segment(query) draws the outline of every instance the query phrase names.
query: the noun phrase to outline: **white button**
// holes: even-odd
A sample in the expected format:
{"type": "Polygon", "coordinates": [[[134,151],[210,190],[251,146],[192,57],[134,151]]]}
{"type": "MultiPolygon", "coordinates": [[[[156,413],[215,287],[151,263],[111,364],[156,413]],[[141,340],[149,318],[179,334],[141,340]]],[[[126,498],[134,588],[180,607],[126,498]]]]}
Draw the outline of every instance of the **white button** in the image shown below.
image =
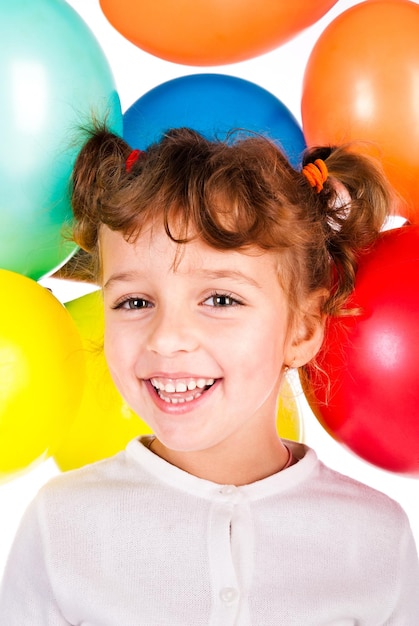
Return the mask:
{"type": "Polygon", "coordinates": [[[239,596],[239,593],[237,589],[229,587],[226,587],[220,590],[220,597],[223,603],[227,605],[231,605],[236,602],[239,596]]]}
{"type": "Polygon", "coordinates": [[[227,486],[223,486],[220,490],[220,493],[223,495],[227,495],[227,496],[235,494],[237,490],[235,486],[231,485],[225,485],[227,486]]]}

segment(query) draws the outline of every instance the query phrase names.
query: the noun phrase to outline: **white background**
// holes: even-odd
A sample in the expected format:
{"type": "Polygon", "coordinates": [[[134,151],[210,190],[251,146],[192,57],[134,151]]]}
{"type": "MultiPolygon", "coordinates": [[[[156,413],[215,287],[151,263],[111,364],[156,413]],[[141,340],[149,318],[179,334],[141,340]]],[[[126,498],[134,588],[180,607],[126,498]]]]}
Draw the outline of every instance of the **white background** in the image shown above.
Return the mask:
{"type": "MultiPolygon", "coordinates": [[[[188,74],[206,72],[225,73],[255,82],[271,92],[287,106],[301,124],[300,106],[301,92],[304,69],[312,47],[325,27],[336,15],[357,3],[349,0],[340,0],[324,18],[298,36],[275,51],[252,60],[228,66],[207,67],[203,68],[183,66],[164,61],[143,52],[125,39],[109,25],[100,8],[98,0],[69,0],[69,4],[77,11],[95,34],[113,71],[123,111],[150,89],[168,80],[188,74]]],[[[334,468],[385,492],[402,504],[409,516],[416,540],[419,545],[419,480],[385,472],[360,460],[328,436],[315,419],[303,399],[299,399],[304,418],[305,442],[315,448],[321,459],[334,468]]],[[[58,471],[52,461],[48,460],[21,477],[0,486],[0,574],[22,513],[40,486],[58,471]]],[[[85,286],[49,280],[43,282],[51,286],[56,297],[65,302],[86,293],[85,286]]]]}

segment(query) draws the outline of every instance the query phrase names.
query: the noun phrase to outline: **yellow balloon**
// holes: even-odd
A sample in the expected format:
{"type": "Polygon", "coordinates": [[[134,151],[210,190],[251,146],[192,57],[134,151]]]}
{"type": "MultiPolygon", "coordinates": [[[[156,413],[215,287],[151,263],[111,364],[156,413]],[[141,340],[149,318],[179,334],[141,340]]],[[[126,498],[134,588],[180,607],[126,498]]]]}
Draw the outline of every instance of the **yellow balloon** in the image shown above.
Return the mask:
{"type": "Polygon", "coordinates": [[[152,433],[150,429],[128,406],[119,393],[112,380],[104,357],[103,346],[104,329],[102,296],[100,291],[96,291],[66,303],[66,307],[73,318],[81,334],[84,348],[86,372],[86,380],[80,406],[62,444],[53,454],[55,460],[59,468],[64,471],[77,468],[110,456],[125,448],[127,442],[139,435],[152,433]]]}
{"type": "Polygon", "coordinates": [[[285,378],[283,382],[278,401],[277,416],[277,431],[282,438],[300,442],[303,440],[304,432],[303,419],[296,400],[296,394],[288,380],[285,378]]]}
{"type": "Polygon", "coordinates": [[[41,286],[33,280],[11,271],[0,270],[0,481],[10,480],[46,458],[53,447],[57,445],[77,410],[81,397],[84,380],[84,360],[80,335],[71,317],[64,307],[49,290],[41,286]]]}

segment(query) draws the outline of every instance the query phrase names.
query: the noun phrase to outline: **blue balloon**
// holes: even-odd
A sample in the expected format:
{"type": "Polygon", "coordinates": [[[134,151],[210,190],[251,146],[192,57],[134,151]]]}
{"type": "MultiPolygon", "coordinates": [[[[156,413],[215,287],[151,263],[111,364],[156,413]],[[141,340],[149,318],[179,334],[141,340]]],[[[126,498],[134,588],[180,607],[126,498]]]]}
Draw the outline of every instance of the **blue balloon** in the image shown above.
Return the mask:
{"type": "Polygon", "coordinates": [[[239,129],[263,134],[276,142],[283,150],[295,168],[300,164],[302,153],[306,146],[302,131],[296,119],[285,105],[270,92],[251,82],[232,76],[217,74],[195,74],[168,81],[151,90],[138,99],[123,115],[124,139],[133,147],[144,150],[151,144],[159,140],[164,133],[171,128],[188,127],[197,131],[209,139],[217,139],[224,140],[231,130],[239,129]]]}

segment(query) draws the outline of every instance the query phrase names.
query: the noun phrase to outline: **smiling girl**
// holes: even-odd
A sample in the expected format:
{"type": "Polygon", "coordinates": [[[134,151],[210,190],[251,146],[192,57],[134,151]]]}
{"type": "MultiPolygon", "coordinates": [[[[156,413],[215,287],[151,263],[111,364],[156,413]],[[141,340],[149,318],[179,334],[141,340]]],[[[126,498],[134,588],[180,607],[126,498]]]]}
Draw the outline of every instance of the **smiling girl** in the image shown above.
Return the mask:
{"type": "Polygon", "coordinates": [[[307,152],[301,172],[293,169],[276,145],[261,137],[231,137],[224,142],[208,141],[189,129],[173,130],[142,154],[105,129],[95,129],[79,155],[72,178],[76,242],[89,253],[95,275],[103,290],[105,314],[105,354],[114,380],[125,400],[152,428],[154,435],[134,440],[117,456],[56,478],[41,490],[22,522],[9,561],[0,602],[0,613],[8,626],[139,626],[413,626],[419,623],[419,566],[406,514],[388,497],[325,467],[308,446],[279,439],[276,430],[276,403],[285,372],[313,361],[321,345],[327,316],[340,314],[353,288],[358,254],[375,240],[389,209],[390,193],[379,171],[370,160],[344,147],[318,149],[307,152]]]}

